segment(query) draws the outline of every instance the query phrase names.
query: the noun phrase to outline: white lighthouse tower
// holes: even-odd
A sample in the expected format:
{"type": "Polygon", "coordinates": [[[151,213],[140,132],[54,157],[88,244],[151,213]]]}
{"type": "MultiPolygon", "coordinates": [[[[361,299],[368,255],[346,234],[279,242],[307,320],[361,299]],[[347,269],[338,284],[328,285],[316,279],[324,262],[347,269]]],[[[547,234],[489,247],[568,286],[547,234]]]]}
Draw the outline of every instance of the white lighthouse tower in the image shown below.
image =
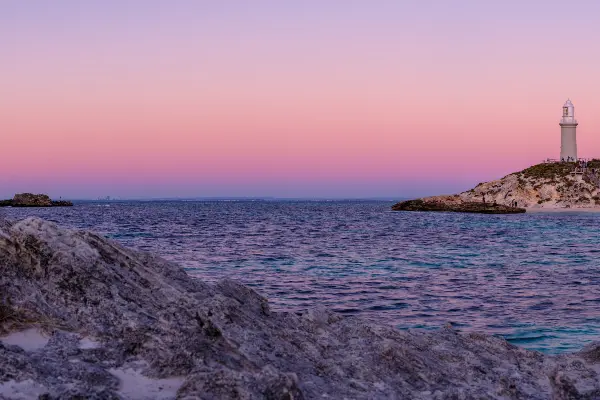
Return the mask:
{"type": "Polygon", "coordinates": [[[574,116],[574,107],[571,101],[567,100],[563,107],[562,118],[559,125],[561,126],[561,150],[560,157],[561,161],[577,161],[577,156],[576,129],[578,123],[574,116]]]}

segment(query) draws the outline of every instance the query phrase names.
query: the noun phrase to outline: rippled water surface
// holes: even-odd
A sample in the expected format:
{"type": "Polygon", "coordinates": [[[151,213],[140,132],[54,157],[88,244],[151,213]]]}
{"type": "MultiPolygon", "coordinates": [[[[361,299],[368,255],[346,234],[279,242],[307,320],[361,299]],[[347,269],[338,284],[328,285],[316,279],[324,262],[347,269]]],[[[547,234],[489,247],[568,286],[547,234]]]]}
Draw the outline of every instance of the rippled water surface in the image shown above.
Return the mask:
{"type": "Polygon", "coordinates": [[[390,212],[391,202],[338,201],[334,202],[288,201],[209,201],[205,202],[140,202],[78,203],[72,208],[34,209],[3,209],[2,213],[11,217],[38,215],[65,225],[96,230],[129,246],[157,253],[184,266],[191,275],[211,281],[227,277],[239,279],[268,297],[274,309],[295,310],[324,305],[345,314],[358,314],[376,321],[390,323],[402,328],[438,328],[449,322],[461,330],[479,330],[502,335],[515,344],[552,353],[577,350],[591,340],[600,340],[600,213],[538,213],[494,216],[471,214],[390,212]]]}

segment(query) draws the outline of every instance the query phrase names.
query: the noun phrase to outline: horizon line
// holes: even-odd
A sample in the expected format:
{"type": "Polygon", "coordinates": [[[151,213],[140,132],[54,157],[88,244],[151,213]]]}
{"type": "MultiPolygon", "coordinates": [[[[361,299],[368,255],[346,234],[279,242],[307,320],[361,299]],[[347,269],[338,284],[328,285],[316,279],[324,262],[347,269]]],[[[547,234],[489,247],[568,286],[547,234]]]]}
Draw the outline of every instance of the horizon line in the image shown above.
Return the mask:
{"type": "Polygon", "coordinates": [[[114,197],[109,198],[71,198],[70,201],[81,202],[107,202],[130,201],[295,201],[302,200],[306,201],[325,200],[335,200],[339,201],[348,200],[366,200],[393,201],[399,199],[405,199],[410,198],[405,196],[378,196],[356,197],[322,197],[318,196],[310,197],[291,197],[269,196],[217,196],[195,197],[114,197]]]}

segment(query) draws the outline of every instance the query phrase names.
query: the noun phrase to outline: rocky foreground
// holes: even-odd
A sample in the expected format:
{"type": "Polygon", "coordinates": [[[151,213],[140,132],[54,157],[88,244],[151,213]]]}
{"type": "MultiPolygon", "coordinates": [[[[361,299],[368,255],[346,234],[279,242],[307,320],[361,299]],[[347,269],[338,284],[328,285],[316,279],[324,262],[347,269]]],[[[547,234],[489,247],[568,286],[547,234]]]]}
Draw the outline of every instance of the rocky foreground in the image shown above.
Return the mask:
{"type": "Polygon", "coordinates": [[[228,280],[212,285],[190,278],[180,267],[155,256],[125,248],[94,233],[69,230],[35,217],[16,222],[0,222],[0,398],[89,399],[408,399],[600,399],[600,345],[592,345],[579,353],[552,357],[510,345],[505,340],[480,333],[460,333],[448,327],[429,333],[397,330],[393,327],[368,323],[359,318],[345,317],[322,309],[298,313],[276,312],[270,309],[268,301],[246,286],[228,280]]]}
{"type": "Polygon", "coordinates": [[[0,207],[58,207],[73,206],[73,202],[62,200],[52,200],[48,195],[42,194],[21,193],[14,195],[13,199],[0,200],[0,207]]]}

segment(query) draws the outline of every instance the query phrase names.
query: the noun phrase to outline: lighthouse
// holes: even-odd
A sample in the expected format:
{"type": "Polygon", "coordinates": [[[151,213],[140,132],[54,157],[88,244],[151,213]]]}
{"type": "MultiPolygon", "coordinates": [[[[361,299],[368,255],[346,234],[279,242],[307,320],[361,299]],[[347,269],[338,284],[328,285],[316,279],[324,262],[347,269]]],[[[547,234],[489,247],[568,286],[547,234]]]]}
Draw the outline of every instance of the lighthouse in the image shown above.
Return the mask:
{"type": "Polygon", "coordinates": [[[577,161],[576,128],[578,123],[574,116],[574,107],[571,101],[567,100],[562,109],[562,118],[559,124],[561,127],[561,150],[560,157],[561,161],[577,161]]]}

